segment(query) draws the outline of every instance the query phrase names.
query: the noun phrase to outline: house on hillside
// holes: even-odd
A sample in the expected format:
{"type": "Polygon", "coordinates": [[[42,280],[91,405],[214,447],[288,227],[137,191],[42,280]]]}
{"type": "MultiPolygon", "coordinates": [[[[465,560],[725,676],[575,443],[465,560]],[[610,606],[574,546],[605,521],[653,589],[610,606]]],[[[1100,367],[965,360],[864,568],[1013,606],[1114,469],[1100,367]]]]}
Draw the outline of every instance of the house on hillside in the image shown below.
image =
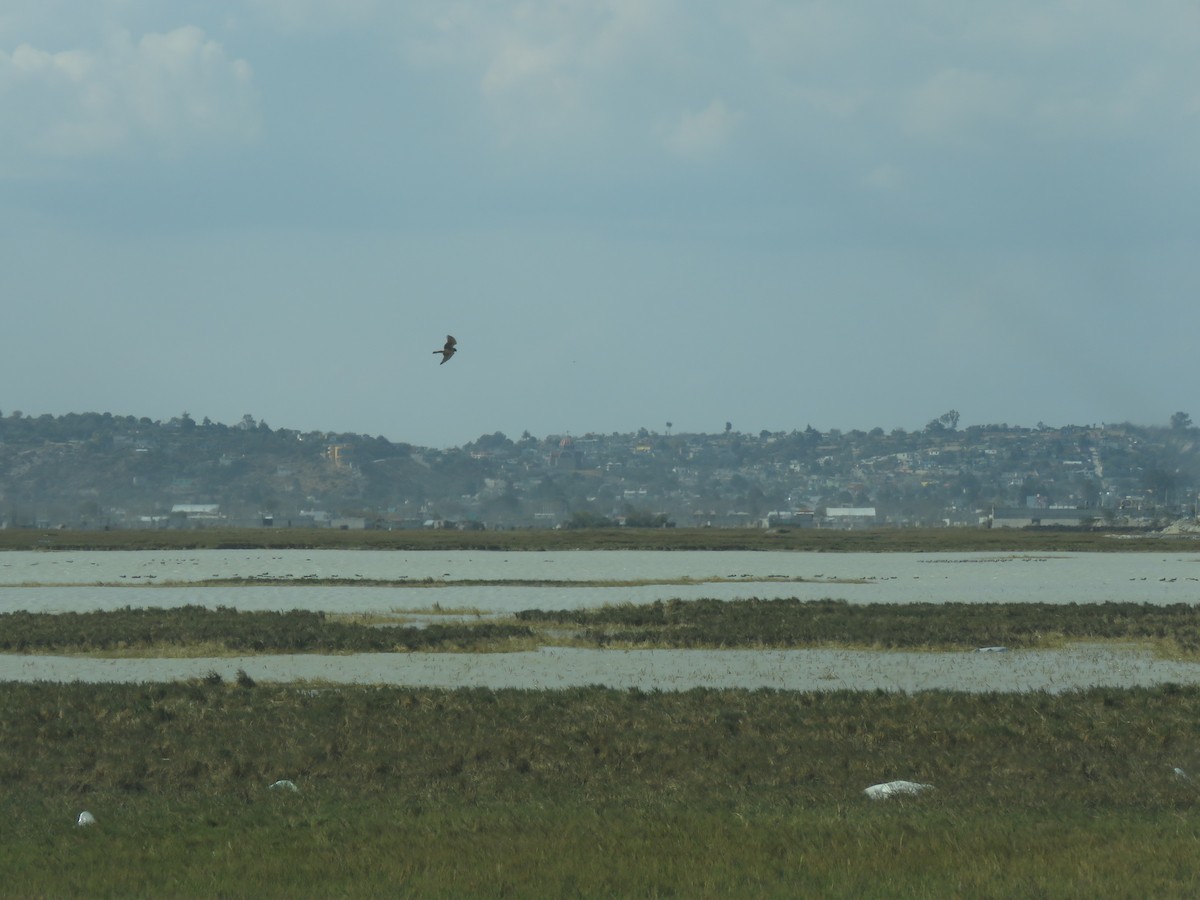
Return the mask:
{"type": "Polygon", "coordinates": [[[988,527],[1002,528],[1051,527],[1079,527],[1091,524],[1097,517],[1097,510],[1063,507],[1025,507],[1009,508],[993,507],[986,523],[988,527]]]}
{"type": "Polygon", "coordinates": [[[877,523],[877,513],[875,507],[830,507],[826,509],[823,524],[829,527],[854,528],[860,528],[869,527],[877,523]]]}
{"type": "Polygon", "coordinates": [[[225,518],[220,512],[220,504],[174,504],[171,509],[170,518],[175,521],[182,520],[188,524],[196,525],[205,524],[216,524],[222,522],[225,518]]]}
{"type": "Polygon", "coordinates": [[[768,512],[762,521],[762,527],[767,528],[788,527],[809,528],[815,526],[815,515],[812,510],[804,509],[794,510],[774,511],[768,512]]]}

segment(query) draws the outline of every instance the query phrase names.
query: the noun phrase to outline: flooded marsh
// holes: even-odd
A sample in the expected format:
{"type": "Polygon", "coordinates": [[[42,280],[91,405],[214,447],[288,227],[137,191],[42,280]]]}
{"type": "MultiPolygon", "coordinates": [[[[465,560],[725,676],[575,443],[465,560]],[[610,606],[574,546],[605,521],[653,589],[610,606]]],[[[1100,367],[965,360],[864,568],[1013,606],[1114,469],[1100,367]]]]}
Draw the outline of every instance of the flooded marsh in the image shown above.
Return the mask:
{"type": "Polygon", "coordinates": [[[175,550],[93,555],[85,552],[0,553],[0,721],[0,782],[9,801],[0,881],[32,896],[552,895],[557,896],[871,896],[886,887],[897,896],[1193,896],[1200,885],[1194,817],[1200,806],[1200,664],[1191,661],[1200,570],[1196,554],[955,553],[917,554],[718,553],[175,550]],[[868,785],[899,779],[934,785],[926,795],[876,802],[863,795],[868,785]]]}
{"type": "Polygon", "coordinates": [[[197,670],[228,672],[233,663],[261,680],[515,687],[601,684],[662,690],[714,685],[826,691],[834,688],[921,690],[954,686],[964,691],[1200,682],[1193,656],[1199,646],[1200,555],[1189,553],[941,553],[607,551],[178,550],[113,553],[96,551],[13,551],[0,554],[0,612],[47,614],[61,631],[76,616],[109,611],[115,618],[80,626],[87,640],[25,643],[6,656],[2,678],[130,680],[194,678],[197,670]],[[189,637],[166,611],[263,613],[235,628],[232,619],[189,637]],[[132,623],[137,610],[158,610],[157,637],[139,636],[132,623]],[[281,614],[320,616],[273,635],[281,614]],[[199,659],[177,645],[222,649],[199,659]],[[1007,654],[974,654],[979,647],[1006,647],[1007,654]],[[119,620],[115,634],[102,643],[97,636],[119,620]]]}

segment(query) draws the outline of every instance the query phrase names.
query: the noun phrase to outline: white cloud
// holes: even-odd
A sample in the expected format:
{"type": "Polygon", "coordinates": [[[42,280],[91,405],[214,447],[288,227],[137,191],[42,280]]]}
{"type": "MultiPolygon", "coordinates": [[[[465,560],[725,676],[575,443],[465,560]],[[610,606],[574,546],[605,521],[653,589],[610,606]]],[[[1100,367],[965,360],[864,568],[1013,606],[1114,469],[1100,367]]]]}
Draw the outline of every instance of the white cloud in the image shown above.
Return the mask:
{"type": "Polygon", "coordinates": [[[379,0],[249,0],[250,5],[268,21],[283,31],[317,33],[371,26],[380,10],[379,0]]]}
{"type": "Polygon", "coordinates": [[[721,150],[728,141],[740,116],[731,110],[718,97],[702,110],[684,112],[666,128],[665,145],[676,155],[691,158],[702,158],[711,156],[721,150]]]}
{"type": "Polygon", "coordinates": [[[1133,135],[1158,127],[1174,127],[1176,122],[1187,116],[1189,107],[1195,104],[1197,95],[1190,78],[1168,74],[1161,65],[1151,62],[1133,69],[1117,72],[1107,85],[1089,88],[1068,83],[1037,98],[1032,114],[1035,127],[1051,137],[1114,138],[1133,135]]]}
{"type": "Polygon", "coordinates": [[[1102,137],[1154,126],[1161,116],[1187,116],[1197,105],[1194,85],[1200,75],[1200,39],[1175,34],[1168,23],[1189,15],[1176,0],[1162,0],[1143,12],[1106,0],[1100,16],[1070,0],[1019,0],[1000,15],[942,1],[909,6],[751,0],[739,5],[668,0],[523,0],[503,4],[481,0],[423,0],[395,13],[380,6],[375,25],[393,35],[410,67],[453,80],[458,98],[470,88],[486,127],[499,146],[541,150],[652,154],[665,146],[676,154],[713,153],[738,131],[746,148],[780,148],[838,159],[858,147],[865,155],[881,142],[915,142],[923,148],[973,148],[1004,140],[1031,141],[1102,137]],[[696,109],[696,97],[721,99],[722,104],[696,109]]]}
{"type": "Polygon", "coordinates": [[[863,176],[860,184],[870,189],[889,192],[898,190],[905,186],[907,179],[904,172],[898,167],[890,163],[883,163],[874,167],[863,176]]]}
{"type": "Polygon", "coordinates": [[[888,10],[861,11],[846,3],[782,3],[775,0],[756,0],[740,4],[731,14],[733,27],[749,42],[755,60],[761,61],[768,69],[801,72],[809,71],[832,60],[853,64],[861,63],[853,56],[879,37],[880,31],[887,32],[888,10]]]}
{"type": "Polygon", "coordinates": [[[1011,120],[1020,106],[1020,88],[1014,81],[985,72],[952,67],[937,72],[909,93],[901,108],[902,123],[908,132],[919,137],[940,141],[968,141],[977,136],[979,129],[1011,120]]]}
{"type": "Polygon", "coordinates": [[[519,35],[512,35],[496,47],[480,83],[484,96],[496,97],[520,91],[529,91],[545,94],[547,87],[558,85],[558,89],[549,91],[564,97],[571,91],[561,89],[574,80],[568,69],[574,49],[566,38],[540,43],[530,41],[519,35]]]}
{"type": "Polygon", "coordinates": [[[178,154],[200,145],[243,142],[256,136],[260,123],[252,70],[245,60],[230,57],[219,43],[207,37],[200,28],[188,25],[163,33],[147,33],[135,41],[126,30],[114,30],[99,48],[51,52],[23,43],[10,52],[0,51],[0,116],[15,139],[0,155],[10,166],[42,159],[82,158],[148,152],[178,154]]]}
{"type": "Polygon", "coordinates": [[[452,73],[472,81],[480,107],[501,145],[554,147],[571,142],[589,143],[602,133],[647,136],[663,109],[648,117],[646,108],[662,101],[663,84],[655,72],[663,58],[672,57],[671,0],[580,2],[540,0],[503,4],[467,0],[455,3],[436,2],[419,7],[405,30],[402,45],[406,60],[417,69],[452,73]]]}
{"type": "Polygon", "coordinates": [[[936,142],[969,142],[984,136],[985,130],[997,126],[1014,138],[1052,141],[1136,138],[1160,129],[1173,130],[1200,78],[1200,13],[1194,5],[1165,0],[1140,7],[1104,0],[1090,6],[1062,0],[1049,3],[1020,3],[998,14],[957,18],[945,10],[927,17],[935,36],[909,47],[910,57],[929,61],[923,72],[919,66],[897,79],[903,127],[909,135],[936,142]]]}

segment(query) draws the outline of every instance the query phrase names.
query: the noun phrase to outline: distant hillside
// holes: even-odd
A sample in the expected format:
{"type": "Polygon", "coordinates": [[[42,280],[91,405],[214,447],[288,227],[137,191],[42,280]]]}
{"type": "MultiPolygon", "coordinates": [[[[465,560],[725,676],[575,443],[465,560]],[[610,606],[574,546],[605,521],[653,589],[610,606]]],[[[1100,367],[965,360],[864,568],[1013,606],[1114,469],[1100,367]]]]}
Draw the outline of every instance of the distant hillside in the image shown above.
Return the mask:
{"type": "Polygon", "coordinates": [[[0,417],[0,524],[10,527],[185,527],[280,524],[344,527],[580,527],[615,524],[741,525],[768,522],[818,523],[837,513],[835,524],[975,524],[998,508],[1081,508],[1080,521],[1165,520],[1193,514],[1200,484],[1200,432],[1182,412],[1166,426],[1109,425],[1022,428],[999,425],[957,428],[957,413],[948,413],[919,431],[818,431],[700,434],[629,433],[508,437],[501,433],[487,434],[460,448],[440,451],[363,435],[274,429],[248,415],[235,425],[193,420],[187,413],[166,422],[104,413],[28,416],[16,412],[0,417]]]}

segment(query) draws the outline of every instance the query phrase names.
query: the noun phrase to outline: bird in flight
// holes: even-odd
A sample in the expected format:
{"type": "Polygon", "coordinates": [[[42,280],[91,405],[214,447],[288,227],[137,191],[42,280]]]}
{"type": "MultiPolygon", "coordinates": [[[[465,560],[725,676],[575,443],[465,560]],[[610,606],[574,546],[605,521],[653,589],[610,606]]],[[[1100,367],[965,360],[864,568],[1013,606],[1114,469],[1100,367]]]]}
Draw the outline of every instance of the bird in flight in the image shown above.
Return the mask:
{"type": "Polygon", "coordinates": [[[456,340],[453,336],[447,335],[446,342],[443,349],[433,351],[433,355],[441,354],[443,357],[439,365],[443,364],[451,358],[456,353],[456,340]]]}

